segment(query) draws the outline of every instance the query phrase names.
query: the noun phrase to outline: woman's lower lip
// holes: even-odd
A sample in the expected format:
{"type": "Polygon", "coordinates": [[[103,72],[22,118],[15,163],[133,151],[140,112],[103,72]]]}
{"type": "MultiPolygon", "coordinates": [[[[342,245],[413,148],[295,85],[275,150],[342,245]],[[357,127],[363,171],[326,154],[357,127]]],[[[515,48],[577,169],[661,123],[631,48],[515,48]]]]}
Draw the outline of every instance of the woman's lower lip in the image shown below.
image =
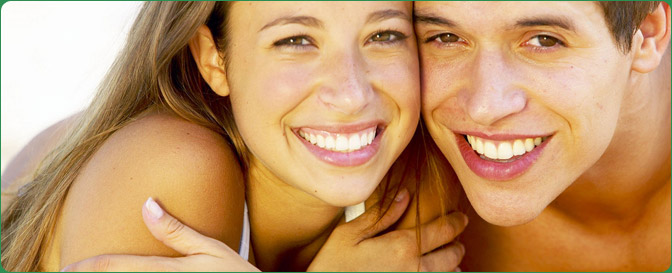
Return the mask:
{"type": "Polygon", "coordinates": [[[295,132],[294,134],[315,157],[329,164],[341,167],[351,167],[361,165],[367,162],[376,155],[379,149],[380,141],[381,137],[385,130],[376,131],[376,135],[372,143],[358,150],[350,152],[338,152],[324,149],[311,143],[305,139],[301,137],[295,132]]]}
{"type": "Polygon", "coordinates": [[[481,158],[473,149],[461,134],[456,134],[457,144],[465,162],[470,169],[477,175],[488,180],[503,181],[510,180],[521,175],[529,169],[536,161],[545,147],[552,137],[547,138],[542,144],[536,147],[531,151],[526,153],[516,160],[509,162],[495,162],[481,158]]]}

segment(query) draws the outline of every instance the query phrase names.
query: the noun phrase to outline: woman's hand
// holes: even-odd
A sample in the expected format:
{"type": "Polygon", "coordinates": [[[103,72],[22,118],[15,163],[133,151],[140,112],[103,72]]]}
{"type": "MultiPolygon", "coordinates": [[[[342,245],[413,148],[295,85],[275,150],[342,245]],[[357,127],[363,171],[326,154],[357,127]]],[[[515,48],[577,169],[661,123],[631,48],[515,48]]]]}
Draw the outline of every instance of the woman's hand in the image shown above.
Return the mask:
{"type": "Polygon", "coordinates": [[[244,271],[260,271],[250,264],[225,244],[217,240],[204,236],[185,225],[170,215],[164,212],[158,204],[150,198],[145,204],[142,209],[143,220],[154,237],[185,256],[176,258],[151,256],[121,255],[100,255],[66,266],[62,271],[72,272],[89,271],[105,272],[124,271],[231,271],[239,272],[244,271]]]}
{"type": "Polygon", "coordinates": [[[454,241],[455,237],[462,232],[467,223],[467,217],[458,211],[445,216],[437,218],[420,226],[421,233],[419,245],[415,228],[395,230],[379,234],[396,222],[404,212],[409,202],[408,191],[404,188],[396,197],[390,208],[377,223],[378,215],[377,209],[370,209],[358,218],[350,222],[339,226],[334,230],[309,267],[307,271],[455,271],[459,271],[458,266],[465,252],[464,247],[461,243],[454,241]]]}

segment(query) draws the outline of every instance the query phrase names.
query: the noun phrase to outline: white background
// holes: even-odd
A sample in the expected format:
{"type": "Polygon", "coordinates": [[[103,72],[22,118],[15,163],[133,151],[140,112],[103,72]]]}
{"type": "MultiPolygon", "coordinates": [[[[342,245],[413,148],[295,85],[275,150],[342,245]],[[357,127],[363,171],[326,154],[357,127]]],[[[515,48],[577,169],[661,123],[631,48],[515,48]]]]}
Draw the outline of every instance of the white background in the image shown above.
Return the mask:
{"type": "Polygon", "coordinates": [[[85,108],[93,97],[97,86],[125,42],[126,36],[141,5],[141,2],[7,2],[2,7],[0,17],[0,73],[1,115],[1,165],[3,173],[7,164],[30,139],[48,126],[85,108]]]}

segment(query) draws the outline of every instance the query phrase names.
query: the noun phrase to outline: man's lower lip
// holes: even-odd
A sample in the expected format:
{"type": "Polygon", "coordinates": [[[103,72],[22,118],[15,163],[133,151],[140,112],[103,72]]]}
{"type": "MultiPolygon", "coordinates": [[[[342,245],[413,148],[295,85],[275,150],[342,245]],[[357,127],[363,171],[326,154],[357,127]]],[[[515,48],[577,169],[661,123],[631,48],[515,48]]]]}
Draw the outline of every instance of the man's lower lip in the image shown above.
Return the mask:
{"type": "Polygon", "coordinates": [[[536,161],[545,147],[552,137],[547,138],[542,144],[536,147],[531,151],[526,153],[519,158],[510,162],[495,162],[481,158],[473,149],[461,134],[456,134],[457,144],[465,162],[470,169],[477,175],[488,180],[503,181],[510,180],[519,176],[526,172],[536,161]]]}
{"type": "Polygon", "coordinates": [[[378,151],[381,137],[385,130],[378,130],[372,143],[358,150],[350,152],[337,152],[321,148],[313,144],[301,137],[295,132],[295,135],[314,156],[326,163],[341,167],[349,167],[361,165],[367,162],[372,158],[373,158],[378,151]]]}

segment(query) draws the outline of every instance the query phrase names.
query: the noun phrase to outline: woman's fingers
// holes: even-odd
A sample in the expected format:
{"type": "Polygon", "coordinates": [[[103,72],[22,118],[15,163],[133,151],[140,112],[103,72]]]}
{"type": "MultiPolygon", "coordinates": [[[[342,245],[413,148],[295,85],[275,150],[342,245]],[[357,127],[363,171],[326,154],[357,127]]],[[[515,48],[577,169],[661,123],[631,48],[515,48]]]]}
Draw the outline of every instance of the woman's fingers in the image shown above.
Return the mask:
{"type": "Polygon", "coordinates": [[[62,269],[61,272],[145,272],[152,271],[156,272],[171,271],[177,271],[175,263],[178,261],[173,258],[169,258],[149,256],[119,255],[99,255],[69,265],[62,269]]]}
{"type": "Polygon", "coordinates": [[[454,240],[456,236],[460,234],[464,229],[468,222],[467,216],[460,212],[453,212],[453,213],[443,216],[437,218],[432,221],[421,226],[421,253],[428,253],[435,249],[449,243],[454,240]]]}
{"type": "Polygon", "coordinates": [[[408,191],[404,188],[402,188],[394,199],[388,210],[380,217],[378,208],[370,209],[360,216],[348,223],[342,225],[338,227],[339,230],[344,231],[348,234],[354,235],[357,242],[370,238],[376,235],[380,232],[386,229],[396,222],[403,214],[409,203],[408,191]]]}
{"type": "Polygon", "coordinates": [[[463,245],[456,241],[442,248],[426,254],[421,258],[420,267],[420,271],[427,272],[439,272],[456,271],[465,253],[465,249],[463,245]]]}
{"type": "Polygon", "coordinates": [[[167,213],[150,197],[146,202],[142,209],[142,214],[146,225],[154,237],[162,242],[167,246],[184,255],[207,254],[212,256],[223,257],[233,255],[238,255],[237,253],[224,244],[216,240],[203,235],[185,225],[167,213]]]}

